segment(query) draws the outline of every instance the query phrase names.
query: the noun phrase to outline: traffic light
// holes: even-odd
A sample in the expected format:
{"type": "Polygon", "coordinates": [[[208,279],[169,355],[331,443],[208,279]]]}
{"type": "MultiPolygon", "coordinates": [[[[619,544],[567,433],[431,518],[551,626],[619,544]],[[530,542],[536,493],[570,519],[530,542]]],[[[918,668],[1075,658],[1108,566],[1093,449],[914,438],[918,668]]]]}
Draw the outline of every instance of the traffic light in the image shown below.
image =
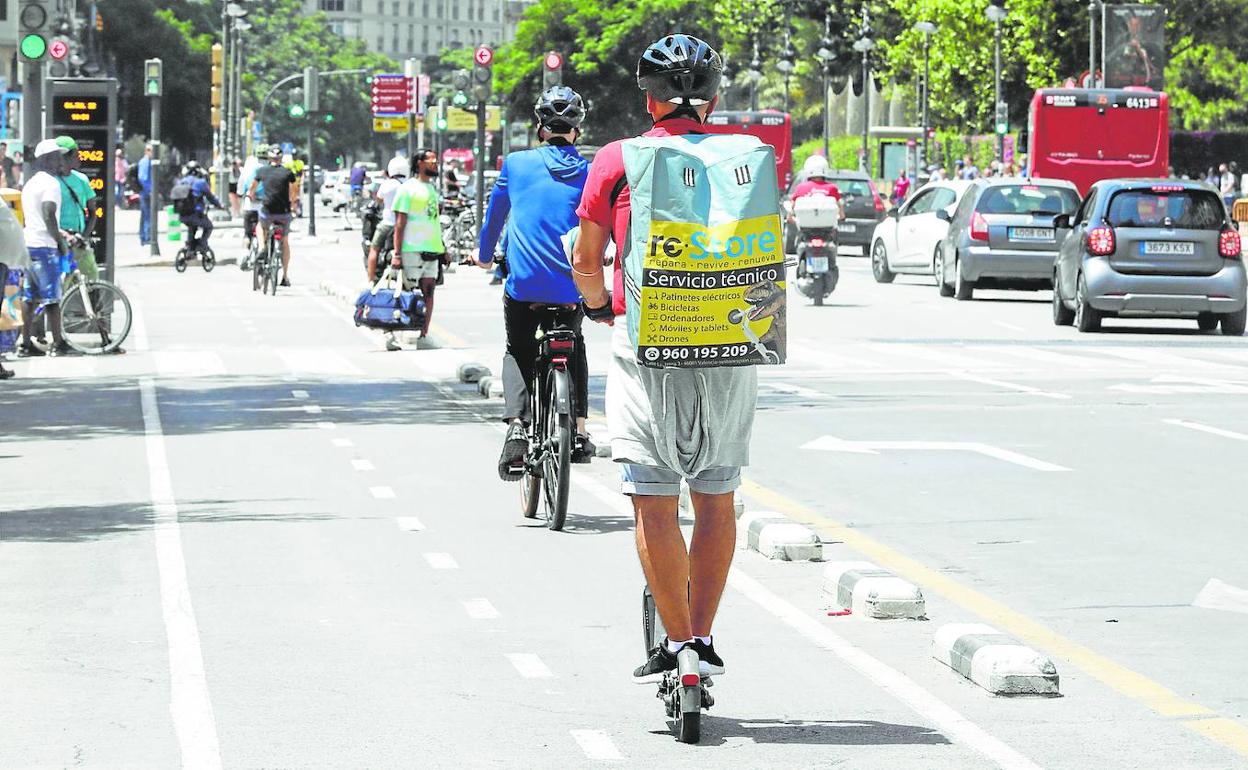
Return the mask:
{"type": "Polygon", "coordinates": [[[40,61],[48,53],[48,36],[50,32],[48,0],[19,0],[19,51],[24,61],[40,61]]]}
{"type": "Polygon", "coordinates": [[[334,116],[332,112],[326,112],[323,117],[325,123],[328,124],[332,123],[334,120],[334,116]]]}
{"type": "Polygon", "coordinates": [[[439,117],[437,120],[436,127],[439,132],[445,132],[448,127],[447,119],[444,117],[439,117]]]}
{"type": "Polygon", "coordinates": [[[471,76],[467,70],[460,69],[455,71],[452,76],[452,84],[455,91],[452,97],[452,105],[458,107],[463,107],[467,105],[469,100],[465,91],[471,86],[471,76]]]}
{"type": "Polygon", "coordinates": [[[452,105],[456,107],[465,107],[469,101],[468,95],[463,91],[457,91],[452,97],[452,105]]]}
{"type": "Polygon", "coordinates": [[[163,91],[162,62],[159,58],[145,60],[144,67],[144,95],[150,97],[158,97],[162,95],[163,91]]]}
{"type": "Polygon", "coordinates": [[[315,112],[319,110],[319,70],[314,66],[309,66],[304,68],[304,108],[307,113],[315,112]]]}
{"type": "Polygon", "coordinates": [[[492,74],[493,52],[489,47],[481,45],[474,52],[474,66],[472,74],[473,85],[472,90],[474,96],[479,103],[483,103],[487,101],[492,92],[492,74]]]}
{"type": "Polygon", "coordinates": [[[999,101],[996,105],[995,120],[995,132],[999,135],[1004,135],[1008,133],[1009,129],[1009,124],[1008,103],[999,101]]]}
{"type": "Polygon", "coordinates": [[[543,90],[553,86],[562,84],[562,75],[563,57],[560,53],[553,51],[549,51],[545,56],[543,60],[543,90]]]}
{"type": "Polygon", "coordinates": [[[214,128],[220,128],[221,122],[221,114],[223,75],[223,49],[221,43],[214,43],[211,49],[211,93],[210,97],[211,113],[211,123],[214,128]]]}
{"type": "Polygon", "coordinates": [[[298,88],[293,88],[288,93],[289,101],[288,114],[291,118],[300,119],[304,117],[307,113],[306,106],[304,100],[304,93],[302,89],[298,88]]]}

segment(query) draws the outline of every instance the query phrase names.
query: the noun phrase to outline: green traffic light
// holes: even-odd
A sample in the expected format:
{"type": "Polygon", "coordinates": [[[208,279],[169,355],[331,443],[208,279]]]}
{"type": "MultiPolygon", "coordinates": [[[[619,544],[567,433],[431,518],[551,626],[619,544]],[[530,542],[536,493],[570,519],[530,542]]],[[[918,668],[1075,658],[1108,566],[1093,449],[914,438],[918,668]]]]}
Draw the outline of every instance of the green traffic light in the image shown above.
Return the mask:
{"type": "Polygon", "coordinates": [[[446,131],[448,126],[447,120],[443,118],[437,120],[437,131],[446,131]]]}
{"type": "Polygon", "coordinates": [[[305,116],[306,110],[302,104],[292,104],[289,108],[288,113],[291,118],[301,118],[305,116]]]}
{"type": "Polygon", "coordinates": [[[41,58],[47,53],[47,42],[41,35],[35,34],[26,34],[20,42],[20,51],[22,55],[28,59],[36,60],[41,58]]]}
{"type": "Polygon", "coordinates": [[[457,107],[464,107],[468,102],[468,97],[464,92],[460,91],[454,94],[452,98],[452,104],[457,107]]]}
{"type": "Polygon", "coordinates": [[[334,120],[334,115],[331,113],[326,113],[324,116],[324,123],[332,123],[334,120]]]}
{"type": "Polygon", "coordinates": [[[1008,124],[1002,123],[998,123],[996,126],[996,132],[1001,135],[1004,135],[1008,133],[1008,124]]]}

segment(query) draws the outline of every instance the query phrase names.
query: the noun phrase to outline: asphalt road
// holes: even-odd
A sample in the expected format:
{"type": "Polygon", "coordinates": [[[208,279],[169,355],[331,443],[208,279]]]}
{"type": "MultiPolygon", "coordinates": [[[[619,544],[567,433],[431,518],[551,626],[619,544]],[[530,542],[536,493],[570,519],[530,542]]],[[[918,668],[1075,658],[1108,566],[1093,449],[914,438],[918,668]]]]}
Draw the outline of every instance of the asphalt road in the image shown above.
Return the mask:
{"type": "MultiPolygon", "coordinates": [[[[499,290],[463,267],[438,291],[435,344],[386,354],[379,335],[354,329],[341,298],[361,282],[355,235],[324,223],[320,240],[297,238],[293,290],[257,297],[237,269],[125,268],[118,277],[136,305],[139,323],[123,357],[19,360],[0,401],[0,767],[542,767],[627,766],[921,768],[1248,768],[1247,559],[1241,468],[1248,459],[1248,340],[1198,334],[1193,323],[1107,324],[1107,333],[1088,336],[1051,325],[1047,294],[979,292],[973,304],[940,299],[930,279],[875,285],[864,258],[842,258],[842,284],[822,309],[791,293],[789,365],[764,371],[745,502],[816,526],[828,560],[870,559],[923,587],[929,621],[882,621],[829,616],[818,563],[773,562],[740,550],[715,633],[727,665],[697,748],[675,743],[652,688],[631,685],[627,673],[643,659],[638,608],[642,582],[632,544],[631,518],[608,460],[576,468],[567,532],[553,533],[519,515],[516,487],[496,480],[500,405],[453,379],[458,363],[480,360],[497,370],[503,341],[499,290]],[[949,622],[986,622],[1049,655],[1060,671],[1062,698],[994,698],[931,657],[934,631],[949,622]]],[[[593,407],[601,415],[607,329],[589,331],[593,407]]],[[[238,248],[233,233],[216,241],[218,257],[238,248]]]]}

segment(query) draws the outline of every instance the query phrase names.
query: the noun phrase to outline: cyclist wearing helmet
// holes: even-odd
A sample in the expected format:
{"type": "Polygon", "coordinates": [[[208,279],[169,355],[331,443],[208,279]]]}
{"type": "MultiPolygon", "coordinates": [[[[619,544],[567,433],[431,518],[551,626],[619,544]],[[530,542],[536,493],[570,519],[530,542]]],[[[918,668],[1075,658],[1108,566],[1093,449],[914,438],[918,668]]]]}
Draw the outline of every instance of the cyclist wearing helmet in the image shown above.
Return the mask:
{"type": "Polygon", "coordinates": [[[198,244],[206,249],[215,225],[207,215],[207,207],[210,205],[222,209],[222,203],[214,196],[206,179],[206,173],[195,160],[191,160],[183,167],[183,176],[177,181],[177,185],[185,185],[189,190],[191,213],[181,214],[182,223],[187,226],[188,238],[188,249],[198,244]],[[197,238],[197,231],[201,232],[197,238]]]}
{"type": "MultiPolygon", "coordinates": [[[[297,183],[294,173],[282,165],[282,149],[276,145],[268,149],[268,165],[257,170],[249,191],[249,196],[260,201],[259,218],[262,226],[263,236],[267,242],[270,223],[277,222],[289,225],[291,219],[292,203],[297,195],[297,183]]],[[[280,286],[290,287],[288,276],[290,258],[290,237],[282,239],[282,261],[283,273],[280,286]]]]}
{"type": "MultiPolygon", "coordinates": [[[[243,213],[243,227],[247,238],[256,238],[255,230],[258,223],[260,206],[259,202],[251,192],[256,173],[262,166],[268,155],[268,144],[257,144],[252,156],[248,158],[241,169],[237,189],[243,197],[241,208],[243,213]]],[[[246,254],[240,262],[239,269],[245,271],[250,269],[250,255],[246,254]]]]}
{"type": "Polygon", "coordinates": [[[375,279],[379,253],[385,249],[387,243],[391,242],[395,223],[394,200],[409,171],[409,164],[406,158],[396,156],[389,161],[386,171],[387,178],[379,185],[374,196],[381,204],[381,220],[374,232],[367,258],[366,268],[368,276],[368,282],[372,283],[375,279]]]}
{"type": "MultiPolygon", "coordinates": [[[[607,386],[607,409],[614,461],[621,463],[622,491],[631,497],[635,513],[638,556],[668,636],[633,673],[634,683],[656,682],[677,666],[676,652],[688,645],[698,653],[704,674],[723,674],[723,661],[713,648],[712,625],[735,550],[734,490],[740,485],[740,467],[746,465],[757,386],[755,367],[641,369],[624,323],[616,325],[607,386]],[[696,521],[691,547],[687,547],[676,518],[681,479],[689,485],[696,521]],[[691,476],[682,469],[686,452],[703,470],[691,476]]],[[[625,309],[620,257],[633,258],[617,250],[613,295],[604,279],[603,251],[612,234],[618,250],[628,243],[630,201],[623,161],[623,141],[606,145],[595,157],[578,211],[580,230],[573,257],[573,272],[590,319],[610,325],[625,309]]],[[[701,133],[706,116],[714,109],[723,68],[721,56],[700,38],[674,33],[648,46],[637,63],[637,81],[655,125],[644,137],[674,137],[701,133]]]]}
{"type": "Polygon", "coordinates": [[[519,480],[509,469],[520,464],[528,444],[522,424],[530,421],[528,384],[533,376],[538,350],[537,329],[558,322],[577,331],[577,353],[573,368],[577,430],[572,452],[572,462],[588,463],[595,450],[585,430],[588,396],[588,373],[584,341],[579,332],[583,318],[575,282],[560,238],[577,225],[576,209],[585,183],[589,164],[574,147],[587,111],[580,95],[567,86],[556,85],[542,93],[534,109],[538,124],[538,137],[546,143],[538,148],[508,154],[492,190],[479,241],[478,264],[488,269],[493,261],[494,249],[506,225],[507,232],[505,258],[508,266],[503,302],[507,343],[502,370],[505,398],[504,421],[510,424],[498,465],[502,480],[519,480]],[[544,305],[567,306],[553,319],[540,308],[544,305]]]}

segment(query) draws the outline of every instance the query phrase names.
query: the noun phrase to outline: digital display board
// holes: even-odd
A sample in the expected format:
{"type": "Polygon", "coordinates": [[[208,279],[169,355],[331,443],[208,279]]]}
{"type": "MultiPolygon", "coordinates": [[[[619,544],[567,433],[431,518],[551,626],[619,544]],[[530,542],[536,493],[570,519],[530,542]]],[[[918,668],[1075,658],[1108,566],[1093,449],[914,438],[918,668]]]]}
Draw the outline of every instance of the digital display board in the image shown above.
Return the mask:
{"type": "Polygon", "coordinates": [[[51,80],[49,135],[66,135],[72,137],[78,145],[78,170],[87,177],[96,195],[91,204],[97,219],[91,239],[94,252],[103,277],[113,278],[114,233],[113,144],[115,131],[117,82],[110,79],[51,80]]]}
{"type": "Polygon", "coordinates": [[[59,126],[76,126],[99,127],[107,128],[109,120],[107,100],[101,98],[81,97],[62,97],[57,98],[53,103],[52,123],[59,126]]]}

